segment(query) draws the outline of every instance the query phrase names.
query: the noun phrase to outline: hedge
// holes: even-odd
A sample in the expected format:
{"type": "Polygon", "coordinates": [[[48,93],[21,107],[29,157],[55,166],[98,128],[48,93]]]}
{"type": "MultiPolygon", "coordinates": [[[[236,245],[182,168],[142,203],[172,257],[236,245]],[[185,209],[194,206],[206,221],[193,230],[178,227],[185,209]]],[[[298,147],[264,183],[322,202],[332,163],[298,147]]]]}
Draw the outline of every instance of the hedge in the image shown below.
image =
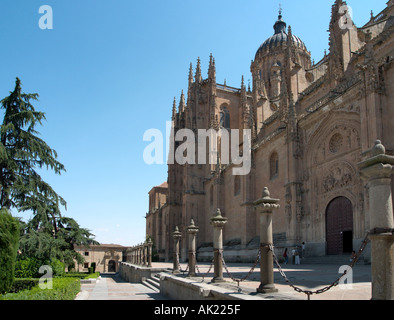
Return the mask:
{"type": "Polygon", "coordinates": [[[12,286],[14,279],[15,262],[19,243],[19,221],[15,218],[5,209],[1,209],[0,212],[0,293],[8,292],[12,286]]]}
{"type": "Polygon", "coordinates": [[[74,278],[53,278],[52,289],[41,289],[38,285],[29,290],[23,290],[16,293],[10,293],[0,296],[0,300],[74,300],[76,296],[80,291],[80,279],[74,278]]]}

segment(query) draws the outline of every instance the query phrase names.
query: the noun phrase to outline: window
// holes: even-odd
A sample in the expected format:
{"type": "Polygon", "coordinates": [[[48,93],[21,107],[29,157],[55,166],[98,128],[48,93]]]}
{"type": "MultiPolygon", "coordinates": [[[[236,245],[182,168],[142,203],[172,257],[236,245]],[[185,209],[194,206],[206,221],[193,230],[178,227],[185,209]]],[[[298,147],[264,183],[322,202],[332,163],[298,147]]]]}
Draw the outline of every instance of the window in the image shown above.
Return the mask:
{"type": "Polygon", "coordinates": [[[221,107],[220,116],[220,127],[223,128],[230,129],[230,113],[226,105],[221,107]]]}
{"type": "Polygon", "coordinates": [[[270,179],[273,179],[277,177],[279,172],[279,160],[277,152],[273,152],[270,157],[270,179]]]}
{"type": "Polygon", "coordinates": [[[240,182],[240,176],[234,176],[234,196],[236,196],[240,194],[241,187],[240,182]]]}
{"type": "Polygon", "coordinates": [[[88,268],[89,264],[90,263],[85,262],[84,264],[84,268],[88,268]]]}
{"type": "Polygon", "coordinates": [[[89,252],[84,252],[85,257],[86,256],[89,256],[89,252]]]}

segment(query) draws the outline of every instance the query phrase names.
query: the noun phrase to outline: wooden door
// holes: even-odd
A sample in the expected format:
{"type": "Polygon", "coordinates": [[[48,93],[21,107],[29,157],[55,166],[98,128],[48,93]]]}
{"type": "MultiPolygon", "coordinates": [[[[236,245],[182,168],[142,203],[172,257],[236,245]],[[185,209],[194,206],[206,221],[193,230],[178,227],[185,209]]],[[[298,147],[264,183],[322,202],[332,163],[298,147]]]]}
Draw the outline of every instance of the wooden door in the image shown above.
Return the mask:
{"type": "Polygon", "coordinates": [[[328,255],[334,255],[341,254],[350,250],[348,249],[352,247],[352,235],[350,238],[348,234],[352,234],[353,228],[353,210],[351,201],[345,197],[339,197],[332,200],[327,207],[326,212],[326,230],[327,252],[328,255]]]}

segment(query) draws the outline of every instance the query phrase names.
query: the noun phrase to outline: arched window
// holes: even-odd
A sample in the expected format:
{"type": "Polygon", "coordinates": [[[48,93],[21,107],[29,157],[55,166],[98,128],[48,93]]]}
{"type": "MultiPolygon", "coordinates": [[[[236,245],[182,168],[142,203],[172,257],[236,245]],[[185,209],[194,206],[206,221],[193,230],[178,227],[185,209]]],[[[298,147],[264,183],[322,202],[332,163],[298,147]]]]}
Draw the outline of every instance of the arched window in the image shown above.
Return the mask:
{"type": "Polygon", "coordinates": [[[234,196],[236,196],[240,194],[241,188],[240,180],[240,176],[234,176],[234,196]]]}
{"type": "Polygon", "coordinates": [[[270,179],[273,179],[277,177],[279,172],[279,160],[277,152],[273,152],[270,157],[270,179]]]}
{"type": "Polygon", "coordinates": [[[226,105],[221,107],[220,116],[220,127],[223,128],[230,129],[230,113],[226,105]]]}

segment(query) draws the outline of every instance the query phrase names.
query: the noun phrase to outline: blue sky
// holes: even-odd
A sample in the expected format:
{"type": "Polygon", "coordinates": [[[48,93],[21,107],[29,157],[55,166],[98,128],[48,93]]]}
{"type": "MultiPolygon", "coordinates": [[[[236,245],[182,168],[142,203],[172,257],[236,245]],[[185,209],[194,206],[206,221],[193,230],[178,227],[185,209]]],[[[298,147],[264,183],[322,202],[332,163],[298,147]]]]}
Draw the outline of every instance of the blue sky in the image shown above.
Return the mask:
{"type": "MultiPolygon", "coordinates": [[[[137,1],[127,0],[0,0],[0,36],[2,47],[0,54],[0,98],[7,96],[14,87],[16,76],[21,79],[24,93],[38,92],[41,100],[35,105],[37,109],[46,113],[47,121],[39,130],[43,139],[58,152],[59,158],[68,171],[59,177],[50,172],[43,172],[43,176],[68,203],[68,210],[62,214],[76,219],[81,226],[91,230],[99,242],[132,245],[142,242],[145,236],[145,215],[148,210],[148,192],[154,186],[167,180],[167,169],[165,165],[146,165],[143,160],[143,150],[149,144],[142,139],[145,130],[156,128],[165,131],[165,122],[170,119],[174,95],[179,100],[182,88],[187,92],[187,79],[190,61],[195,69],[197,58],[201,57],[203,76],[206,78],[210,52],[216,58],[217,82],[239,87],[244,74],[246,83],[250,78],[250,64],[260,44],[273,34],[273,27],[278,15],[279,1],[283,8],[283,19],[292,27],[292,31],[304,41],[317,62],[328,47],[328,30],[333,0],[311,1],[213,0],[170,0],[166,1],[152,0],[137,1]],[[40,30],[38,23],[41,16],[38,11],[42,5],[50,5],[53,10],[53,30],[40,30]]],[[[385,8],[387,0],[348,0],[347,4],[352,7],[356,26],[362,26],[369,20],[371,9],[376,14],[385,8]]],[[[17,214],[27,220],[28,214],[17,214]]]]}

